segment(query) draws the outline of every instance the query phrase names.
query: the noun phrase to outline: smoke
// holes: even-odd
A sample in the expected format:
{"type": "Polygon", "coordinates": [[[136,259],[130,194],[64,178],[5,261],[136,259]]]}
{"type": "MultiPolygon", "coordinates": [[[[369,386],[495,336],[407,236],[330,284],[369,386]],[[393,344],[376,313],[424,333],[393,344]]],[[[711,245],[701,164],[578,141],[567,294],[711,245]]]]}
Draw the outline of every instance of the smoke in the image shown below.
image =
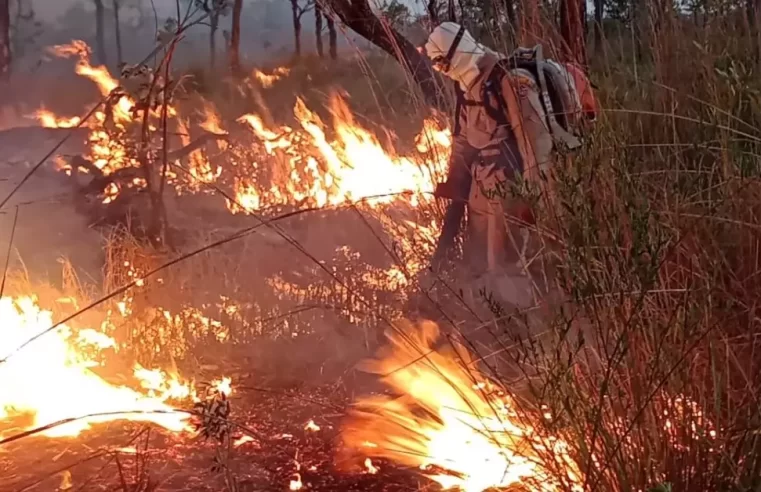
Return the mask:
{"type": "MultiPolygon", "coordinates": [[[[73,39],[82,39],[92,46],[96,44],[94,3],[90,0],[63,0],[55,2],[36,0],[21,0],[26,12],[34,10],[34,20],[19,20],[15,26],[16,47],[14,64],[17,71],[39,70],[46,46],[66,43],[73,39]]],[[[244,1],[241,19],[241,38],[240,53],[246,63],[255,65],[281,62],[293,53],[294,40],[290,2],[279,0],[244,1]]],[[[143,59],[155,46],[156,35],[169,17],[176,17],[175,0],[124,0],[120,13],[124,62],[135,63],[143,59]]],[[[180,67],[200,63],[208,59],[209,47],[209,26],[199,25],[188,31],[174,58],[175,65],[180,67]]],[[[117,54],[114,19],[111,1],[105,0],[105,39],[108,68],[117,68],[117,54]]],[[[305,55],[314,50],[314,11],[308,11],[302,17],[302,44],[305,55]]],[[[230,31],[232,17],[229,13],[221,18],[216,40],[218,60],[224,60],[225,44],[225,33],[230,31]]],[[[345,48],[363,42],[351,33],[339,33],[339,48],[345,48]]],[[[188,0],[180,0],[185,7],[188,0]]]]}

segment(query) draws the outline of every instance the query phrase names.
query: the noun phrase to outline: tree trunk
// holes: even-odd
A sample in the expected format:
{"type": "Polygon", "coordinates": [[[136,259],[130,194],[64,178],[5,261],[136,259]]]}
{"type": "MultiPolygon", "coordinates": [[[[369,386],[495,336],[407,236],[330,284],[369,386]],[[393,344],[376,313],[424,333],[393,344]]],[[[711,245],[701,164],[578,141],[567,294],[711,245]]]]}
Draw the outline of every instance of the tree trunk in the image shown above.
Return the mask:
{"type": "Polygon", "coordinates": [[[515,3],[514,0],[503,0],[503,4],[507,17],[509,24],[512,29],[516,29],[518,26],[518,21],[516,13],[515,3]]]}
{"type": "Polygon", "coordinates": [[[761,0],[746,0],[746,7],[748,23],[753,47],[754,47],[754,52],[757,62],[761,62],[761,0]]]}
{"type": "Polygon", "coordinates": [[[431,26],[437,26],[439,23],[438,8],[438,4],[437,0],[428,0],[427,5],[426,3],[426,8],[431,26]]]}
{"type": "Polygon", "coordinates": [[[603,27],[604,5],[604,0],[594,0],[594,46],[597,51],[601,50],[603,37],[603,27]]]}
{"type": "Polygon", "coordinates": [[[218,29],[219,21],[219,13],[212,12],[209,19],[210,23],[209,51],[209,65],[211,70],[215,69],[216,63],[216,34],[218,29]]]}
{"type": "Polygon", "coordinates": [[[414,79],[430,103],[438,103],[437,94],[437,85],[430,62],[416,50],[412,44],[391,26],[384,25],[373,12],[367,0],[331,0],[332,9],[342,22],[357,33],[396,59],[414,79]]]}
{"type": "Polygon", "coordinates": [[[117,61],[120,67],[123,63],[123,53],[121,36],[120,23],[120,6],[121,0],[113,0],[114,28],[116,48],[117,50],[117,61]]]}
{"type": "Polygon", "coordinates": [[[292,19],[294,38],[294,54],[297,58],[301,56],[301,17],[299,14],[299,9],[298,0],[291,0],[292,14],[292,19]]]}
{"type": "Polygon", "coordinates": [[[6,80],[10,77],[11,60],[10,27],[10,0],[0,0],[0,80],[6,80]]]}
{"type": "Polygon", "coordinates": [[[587,10],[587,0],[581,0],[578,2],[579,8],[579,14],[582,26],[583,38],[586,44],[588,33],[587,10]]]}
{"type": "Polygon", "coordinates": [[[331,14],[326,17],[327,26],[329,35],[329,55],[332,60],[337,60],[337,32],[335,26],[335,22],[331,14]]]}
{"type": "Polygon", "coordinates": [[[242,0],[234,0],[232,15],[232,22],[229,49],[230,70],[235,74],[236,74],[241,72],[240,51],[240,24],[242,9],[242,0]]]}
{"type": "Polygon", "coordinates": [[[94,0],[96,21],[96,55],[98,62],[103,65],[107,64],[107,58],[105,44],[105,29],[104,22],[105,10],[103,0],[94,0]]]}
{"type": "Polygon", "coordinates": [[[567,58],[580,64],[586,68],[587,62],[584,32],[584,28],[580,14],[579,2],[582,2],[586,0],[561,0],[560,4],[561,28],[561,34],[563,39],[564,51],[567,58]]]}
{"type": "Polygon", "coordinates": [[[318,54],[320,58],[324,57],[323,42],[322,38],[323,24],[323,16],[322,9],[318,1],[317,3],[316,1],[314,10],[315,18],[315,33],[316,49],[318,54]]]}

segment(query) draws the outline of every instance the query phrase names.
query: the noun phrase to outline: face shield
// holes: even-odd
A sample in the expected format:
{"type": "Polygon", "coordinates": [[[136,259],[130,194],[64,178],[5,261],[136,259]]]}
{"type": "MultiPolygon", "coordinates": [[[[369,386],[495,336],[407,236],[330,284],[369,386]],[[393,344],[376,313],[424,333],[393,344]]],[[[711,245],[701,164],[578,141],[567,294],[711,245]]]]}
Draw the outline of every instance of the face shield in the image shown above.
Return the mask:
{"type": "Polygon", "coordinates": [[[427,41],[423,44],[417,47],[418,52],[424,54],[430,58],[433,68],[438,71],[444,73],[448,73],[451,69],[452,60],[458,48],[466,30],[464,26],[460,26],[446,54],[444,55],[439,55],[432,57],[427,53],[426,48],[427,41]]]}

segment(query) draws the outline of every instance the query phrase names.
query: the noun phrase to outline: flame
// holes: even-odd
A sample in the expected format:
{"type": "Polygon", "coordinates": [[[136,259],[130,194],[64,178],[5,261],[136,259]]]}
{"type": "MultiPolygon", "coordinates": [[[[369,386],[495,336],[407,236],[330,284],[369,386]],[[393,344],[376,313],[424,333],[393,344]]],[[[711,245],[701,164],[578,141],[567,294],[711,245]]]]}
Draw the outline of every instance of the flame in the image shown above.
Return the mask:
{"type": "Polygon", "coordinates": [[[414,207],[425,201],[429,201],[438,175],[445,170],[451,148],[451,136],[448,130],[439,128],[435,121],[427,120],[421,133],[416,139],[419,156],[399,156],[386,151],[375,136],[355,122],[345,100],[338,95],[333,95],[329,103],[333,122],[331,132],[336,138],[332,141],[328,136],[328,129],[319,116],[308,108],[302,99],[298,98],[293,112],[302,127],[299,131],[286,126],[274,130],[266,127],[261,117],[252,113],[240,116],[239,121],[246,124],[261,141],[268,155],[282,154],[289,165],[279,173],[283,178],[268,189],[254,189],[250,182],[240,180],[236,186],[236,200],[241,206],[229,203],[230,210],[236,212],[265,204],[282,204],[284,197],[290,202],[305,203],[318,207],[361,201],[373,207],[404,200],[414,207]]]}
{"type": "Polygon", "coordinates": [[[69,490],[73,488],[72,476],[70,470],[66,470],[61,473],[61,482],[58,488],[59,491],[64,491],[69,490]]]}
{"type": "Polygon", "coordinates": [[[300,473],[294,473],[294,478],[290,480],[289,486],[289,490],[294,491],[299,490],[303,488],[303,482],[302,482],[300,473]]]}
{"type": "MultiPolygon", "coordinates": [[[[451,132],[432,118],[424,121],[422,130],[415,140],[415,148],[403,155],[381,142],[373,133],[356,122],[345,99],[334,93],[329,100],[330,119],[327,123],[298,97],[293,110],[298,124],[293,126],[266,124],[262,115],[244,114],[236,120],[248,127],[257,140],[249,146],[232,145],[226,140],[216,140],[217,149],[226,152],[227,166],[212,164],[204,146],[194,150],[178,164],[187,171],[188,179],[180,181],[170,167],[167,180],[175,192],[212,193],[218,188],[204,185],[215,184],[232,191],[225,203],[230,213],[252,213],[271,207],[327,207],[359,202],[368,207],[384,211],[377,217],[394,237],[406,266],[393,266],[382,271],[362,272],[365,284],[404,296],[404,289],[425,264],[433,249],[440,226],[430,214],[410,213],[423,204],[430,204],[435,183],[445,174],[452,143],[451,132]],[[387,216],[388,204],[406,216],[387,216]]],[[[106,176],[127,168],[141,168],[143,159],[151,159],[153,146],[149,146],[148,156],[141,153],[135,141],[137,135],[142,135],[142,120],[132,97],[119,91],[119,82],[104,68],[91,65],[91,49],[80,40],[54,47],[50,51],[58,56],[76,59],[76,72],[94,82],[102,95],[118,94],[111,111],[98,111],[88,123],[90,150],[86,157],[106,176]]],[[[200,120],[193,124],[216,135],[228,134],[219,112],[210,101],[203,101],[200,120]]],[[[137,177],[129,181],[119,180],[111,183],[100,193],[103,204],[113,203],[126,190],[146,187],[145,178],[137,177]]],[[[194,132],[189,117],[174,117],[171,121],[173,134],[178,135],[184,147],[191,145],[194,132]]],[[[43,126],[67,127],[77,122],[77,118],[60,117],[42,108],[36,115],[43,126]]],[[[288,68],[279,68],[268,75],[258,71],[253,74],[264,85],[288,74],[288,68]]],[[[71,173],[71,167],[65,163],[58,163],[59,170],[71,173]]],[[[220,331],[216,336],[223,341],[230,335],[220,331]]],[[[175,108],[169,107],[170,116],[177,116],[175,108]]],[[[152,110],[149,117],[160,116],[152,110]]]]}
{"type": "Polygon", "coordinates": [[[405,326],[404,334],[389,334],[390,345],[380,353],[379,359],[366,363],[367,370],[384,374],[383,381],[404,397],[374,396],[361,399],[345,425],[343,437],[348,447],[365,456],[386,458],[403,465],[420,467],[428,477],[447,489],[458,488],[466,492],[480,492],[493,487],[508,487],[517,483],[530,484],[535,491],[581,490],[581,473],[569,455],[567,442],[555,436],[543,437],[530,423],[542,418],[518,410],[514,401],[478,375],[472,366],[474,360],[463,346],[455,344],[452,350],[434,350],[433,346],[439,334],[437,325],[431,322],[422,322],[419,327],[405,326]]]}
{"type": "Polygon", "coordinates": [[[223,394],[227,397],[231,396],[232,391],[231,380],[229,377],[225,377],[220,380],[212,382],[212,388],[217,392],[223,394]]]}
{"type": "MultiPolygon", "coordinates": [[[[70,43],[65,45],[57,45],[49,48],[49,52],[57,57],[66,58],[77,57],[77,62],[75,68],[76,73],[92,80],[97,86],[102,96],[106,97],[110,95],[115,89],[119,87],[119,83],[113,78],[108,70],[105,66],[92,66],[90,59],[92,52],[91,48],[84,41],[78,40],[74,40],[70,43]]],[[[132,110],[135,103],[130,97],[122,97],[114,108],[114,116],[116,121],[121,122],[128,122],[132,120],[132,110]]]]}
{"type": "Polygon", "coordinates": [[[290,69],[286,67],[278,67],[273,70],[271,74],[267,74],[257,69],[254,70],[253,75],[262,87],[267,88],[272,87],[272,85],[290,73],[290,69]]]}
{"type": "MultiPolygon", "coordinates": [[[[222,127],[220,118],[213,106],[209,103],[205,101],[203,110],[204,116],[204,121],[199,125],[205,130],[211,133],[218,134],[228,134],[222,127]]],[[[224,142],[219,142],[223,145],[224,145],[224,142]]]]}
{"type": "Polygon", "coordinates": [[[310,419],[305,426],[305,430],[309,431],[316,432],[320,430],[320,427],[313,421],[315,420],[310,419]]]}
{"type": "MultiPolygon", "coordinates": [[[[142,391],[109,383],[93,370],[103,365],[98,359],[104,349],[117,347],[115,341],[104,333],[89,329],[79,330],[77,337],[69,326],[63,325],[39,338],[20,351],[11,355],[0,350],[0,358],[10,356],[0,367],[0,421],[22,415],[30,415],[33,421],[27,428],[38,428],[67,419],[79,419],[42,431],[42,435],[50,437],[76,436],[97,423],[119,420],[151,422],[173,432],[193,432],[188,413],[175,411],[168,401],[198,400],[193,387],[177,375],[136,365],[133,376],[142,391]]],[[[34,296],[0,297],[0,318],[3,328],[0,334],[0,347],[11,350],[53,325],[53,313],[39,307],[34,296]]],[[[230,391],[230,379],[224,379],[214,385],[226,391],[230,391]]]]}
{"type": "MultiPolygon", "coordinates": [[[[188,187],[193,191],[198,191],[202,189],[201,184],[215,183],[221,174],[222,170],[220,166],[213,166],[199,148],[189,154],[189,171],[193,179],[189,180],[188,187]]],[[[184,119],[178,119],[178,132],[183,146],[191,145],[191,139],[189,127],[189,123],[184,119]]],[[[211,127],[209,128],[219,129],[217,120],[208,118],[202,125],[204,128],[211,127]]]]}
{"type": "Polygon", "coordinates": [[[35,113],[35,118],[40,122],[43,127],[50,128],[71,128],[77,126],[81,120],[78,116],[68,117],[59,117],[52,112],[43,108],[39,108],[35,113]]]}
{"type": "MultiPolygon", "coordinates": [[[[231,166],[239,171],[233,176],[225,177],[228,186],[233,188],[235,198],[226,204],[232,213],[251,213],[264,207],[289,205],[322,207],[361,201],[373,207],[404,201],[413,207],[430,200],[437,177],[444,172],[451,149],[451,133],[431,119],[426,120],[416,140],[416,153],[404,156],[385,148],[374,134],[355,122],[346,101],[335,93],[328,103],[333,125],[328,125],[298,97],[293,110],[300,127],[281,126],[270,128],[258,114],[244,114],[237,120],[247,125],[260,142],[251,149],[256,157],[242,156],[233,152],[231,166]],[[260,180],[259,167],[270,175],[260,180]]],[[[90,129],[90,161],[106,175],[127,167],[140,167],[141,163],[136,150],[127,145],[130,140],[130,130],[142,123],[137,103],[132,97],[120,90],[120,84],[104,66],[92,66],[90,46],[77,40],[49,49],[56,56],[76,59],[76,73],[93,81],[103,96],[111,96],[110,111],[98,111],[87,125],[90,129]]],[[[195,149],[188,157],[190,179],[187,188],[194,192],[210,189],[201,185],[219,182],[222,172],[221,166],[212,165],[202,149],[195,149]]],[[[218,112],[210,102],[204,100],[199,126],[212,134],[227,134],[218,112]]],[[[36,115],[41,124],[48,127],[68,127],[78,123],[78,117],[61,117],[41,108],[36,115]]],[[[113,202],[125,187],[145,187],[145,181],[137,178],[134,182],[111,185],[102,198],[105,203],[113,202]]],[[[263,85],[269,85],[290,72],[282,66],[267,74],[257,70],[252,75],[263,85]]],[[[173,124],[184,146],[191,144],[189,119],[172,118],[173,124]]],[[[226,141],[216,140],[219,150],[228,150],[230,146],[226,141]]],[[[173,180],[177,176],[170,171],[170,180],[179,194],[181,186],[173,180]]],[[[155,74],[147,73],[148,82],[160,83],[155,74]]],[[[150,109],[149,117],[160,117],[160,109],[150,109]]],[[[170,105],[169,116],[177,117],[177,110],[170,105]]]]}
{"type": "Polygon", "coordinates": [[[366,466],[367,473],[372,474],[377,474],[379,470],[379,468],[375,466],[370,458],[366,458],[364,462],[365,468],[366,466]]]}
{"type": "MultiPolygon", "coordinates": [[[[92,120],[86,123],[91,130],[88,139],[90,146],[90,153],[86,157],[107,176],[120,169],[139,166],[139,162],[125,145],[121,136],[126,133],[128,125],[140,122],[137,102],[130,96],[125,93],[116,91],[120,88],[119,82],[113,77],[105,66],[93,66],[90,59],[92,51],[84,41],[75,40],[68,44],[49,47],[49,53],[64,58],[77,58],[74,72],[94,82],[102,96],[110,99],[108,111],[99,110],[94,113],[92,120]],[[111,133],[105,130],[106,126],[111,128],[111,133]]],[[[35,115],[44,127],[67,128],[79,124],[80,117],[59,117],[41,108],[35,115]]],[[[117,197],[121,190],[113,183],[104,195],[103,202],[110,203],[117,197]]],[[[137,179],[128,186],[145,187],[145,180],[137,179]]],[[[148,112],[151,117],[156,118],[160,116],[160,109],[153,108],[148,112]]],[[[170,105],[166,110],[171,118],[177,115],[176,109],[170,105]]],[[[149,124],[150,129],[155,129],[155,125],[149,124]]]]}
{"type": "Polygon", "coordinates": [[[303,484],[300,471],[301,469],[301,465],[298,460],[298,452],[294,460],[295,468],[295,472],[293,473],[293,477],[290,481],[289,485],[289,489],[293,491],[303,489],[303,484]]]}

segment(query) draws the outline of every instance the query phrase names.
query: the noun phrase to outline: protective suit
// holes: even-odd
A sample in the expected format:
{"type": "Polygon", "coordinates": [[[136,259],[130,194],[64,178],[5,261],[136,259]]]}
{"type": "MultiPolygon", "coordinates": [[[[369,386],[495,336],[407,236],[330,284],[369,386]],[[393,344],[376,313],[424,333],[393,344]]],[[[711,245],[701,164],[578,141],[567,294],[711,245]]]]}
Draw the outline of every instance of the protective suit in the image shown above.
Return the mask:
{"type": "MultiPolygon", "coordinates": [[[[424,49],[436,69],[456,81],[462,93],[462,107],[455,125],[455,134],[447,181],[438,187],[436,195],[453,200],[447,213],[455,216],[467,203],[469,228],[464,247],[467,262],[473,278],[488,283],[504,292],[505,288],[515,291],[507,294],[511,303],[521,305],[531,302],[529,281],[522,272],[527,238],[525,229],[519,225],[534,221],[526,201],[516,198],[512,188],[524,181],[538,178],[538,169],[549,166],[553,145],[536,84],[530,74],[520,70],[514,70],[499,79],[502,102],[484,87],[494,82],[492,71],[502,56],[476,42],[467,30],[452,22],[444,22],[430,34],[424,49]]],[[[457,233],[451,230],[453,221],[446,221],[439,248],[446,249],[457,233]]]]}

